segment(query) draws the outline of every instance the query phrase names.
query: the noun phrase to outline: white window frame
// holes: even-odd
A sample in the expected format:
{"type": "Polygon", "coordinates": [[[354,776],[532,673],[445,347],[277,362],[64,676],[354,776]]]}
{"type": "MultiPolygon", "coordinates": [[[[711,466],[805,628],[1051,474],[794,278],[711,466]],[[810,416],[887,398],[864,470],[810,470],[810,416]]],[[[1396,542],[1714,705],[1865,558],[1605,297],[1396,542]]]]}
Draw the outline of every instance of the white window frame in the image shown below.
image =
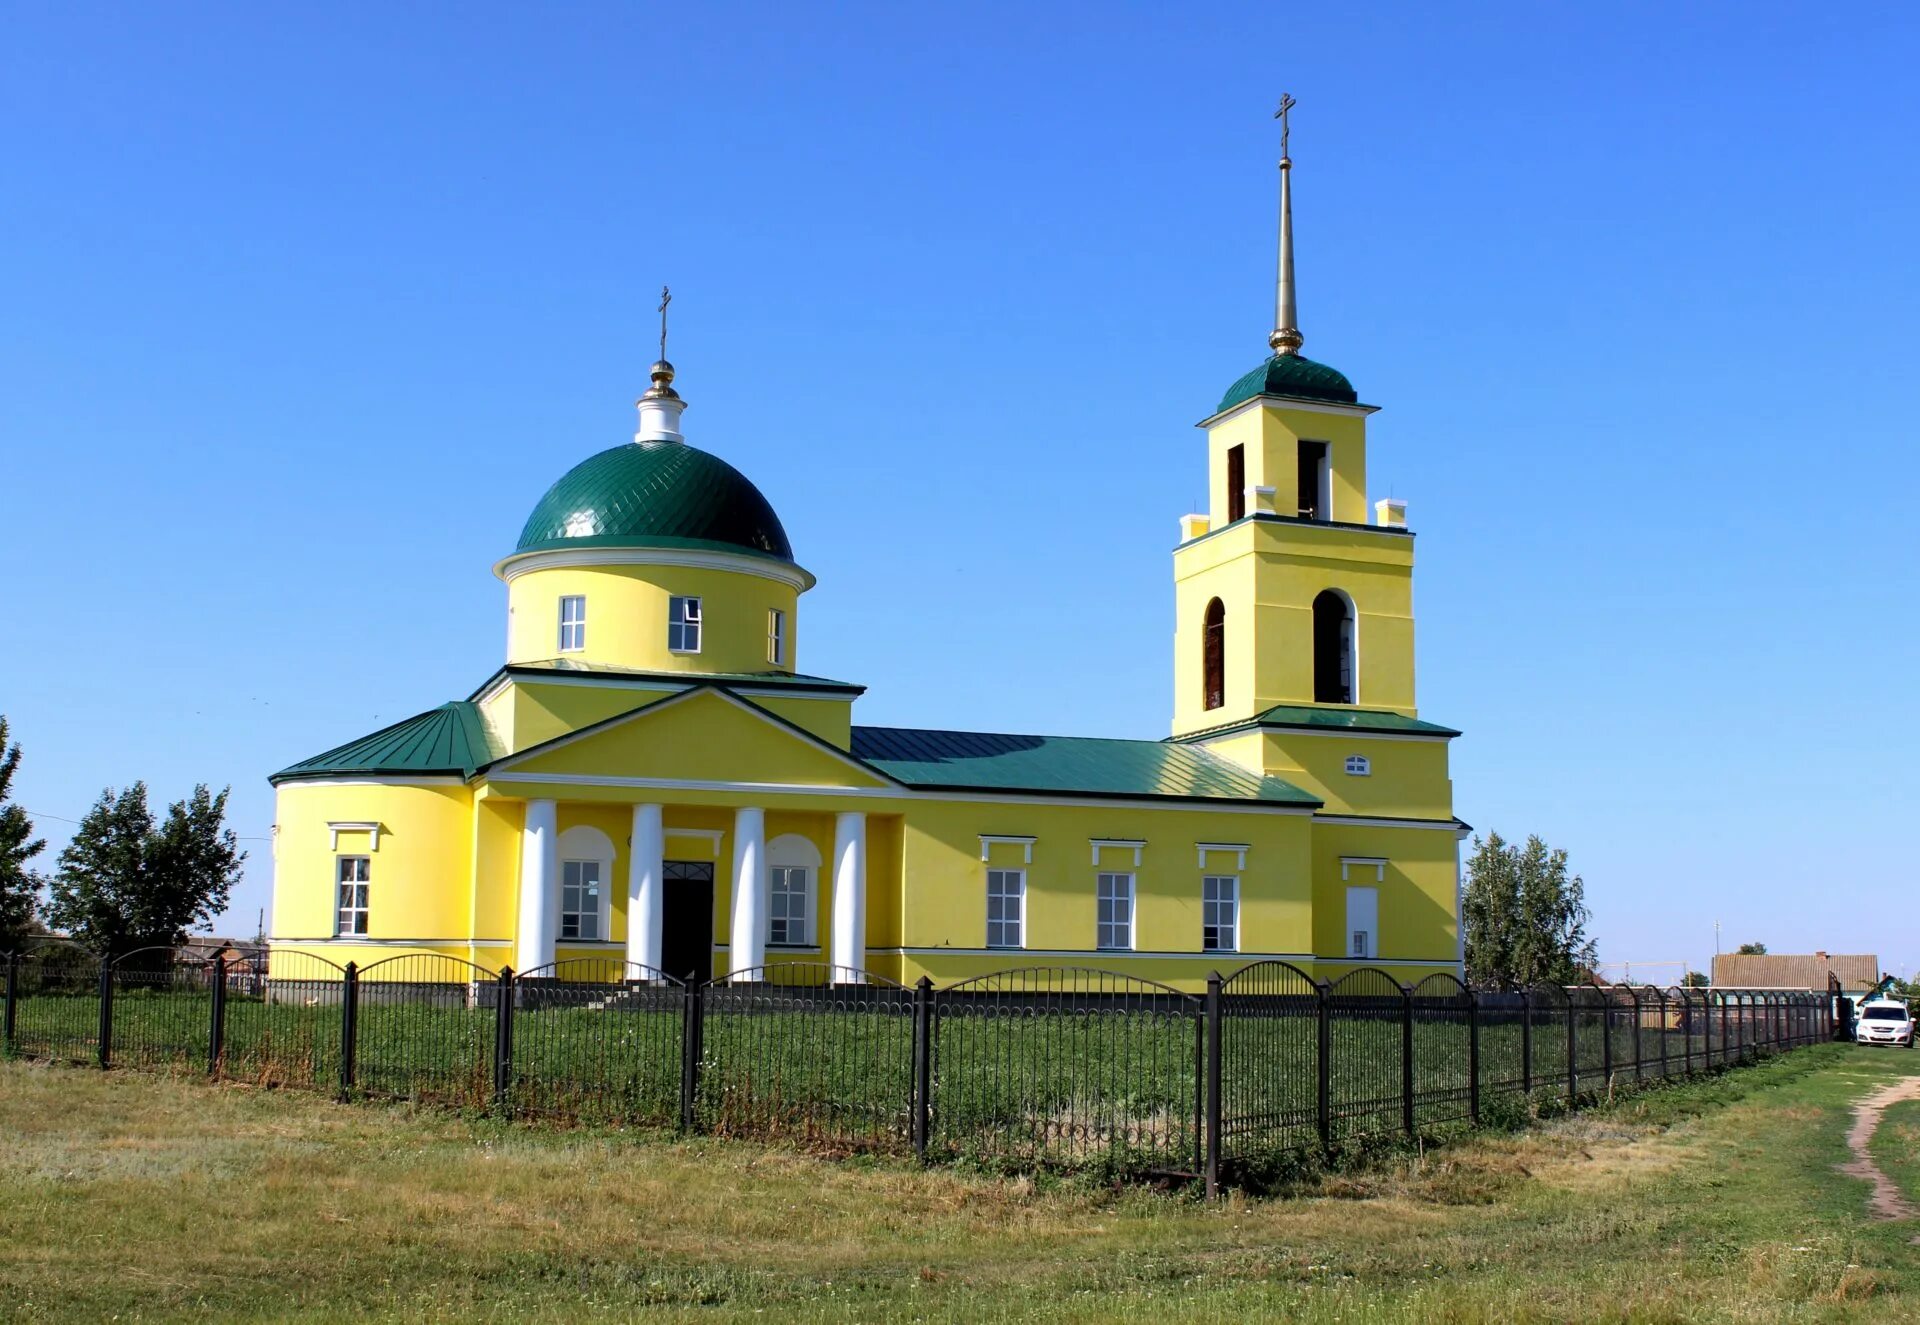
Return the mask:
{"type": "Polygon", "coordinates": [[[701,597],[686,595],[671,595],[669,599],[667,633],[668,649],[671,653],[692,655],[701,653],[704,618],[701,597]]]}
{"type": "Polygon", "coordinates": [[[775,666],[786,666],[786,613],[780,608],[770,608],[768,620],[768,662],[775,666]]]}
{"type": "Polygon", "coordinates": [[[559,600],[558,651],[562,653],[583,652],[585,645],[586,615],[586,595],[562,595],[559,600]],[[569,609],[577,609],[571,615],[569,609]]]}
{"type": "Polygon", "coordinates": [[[808,837],[795,833],[785,833],[771,839],[766,845],[767,902],[764,939],[768,946],[784,950],[817,948],[823,884],[823,859],[818,846],[808,837]],[[775,916],[777,898],[799,896],[802,913],[798,933],[788,927],[785,938],[776,938],[776,920],[790,926],[793,916],[775,916]]]}
{"type": "Polygon", "coordinates": [[[1017,868],[989,868],[986,872],[986,895],[987,901],[986,946],[990,948],[1020,949],[1025,946],[1025,920],[1026,870],[1017,868]],[[1001,903],[999,917],[994,916],[995,902],[1001,903]]]}
{"type": "Polygon", "coordinates": [[[336,903],[335,934],[339,937],[363,937],[369,933],[371,857],[366,855],[352,854],[336,856],[336,903]],[[358,890],[352,894],[346,893],[349,888],[358,890]]]}
{"type": "Polygon", "coordinates": [[[817,871],[815,867],[796,864],[782,864],[769,866],[768,913],[768,946],[789,948],[814,946],[814,925],[813,886],[817,871]],[[792,929],[796,899],[800,910],[798,934],[792,929]]]}
{"type": "Polygon", "coordinates": [[[1135,891],[1136,877],[1132,872],[1116,871],[1100,871],[1096,877],[1096,947],[1102,951],[1133,951],[1135,944],[1135,891]],[[1112,912],[1106,911],[1110,905],[1114,908],[1112,912]]]}
{"type": "Polygon", "coordinates": [[[1208,952],[1239,952],[1239,876],[1229,874],[1207,874],[1202,880],[1202,950],[1208,952]],[[1209,943],[1209,931],[1215,940],[1209,943]],[[1219,937],[1224,930],[1224,941],[1219,937]]]}
{"type": "Polygon", "coordinates": [[[1349,886],[1346,891],[1346,959],[1351,960],[1373,960],[1379,958],[1379,888],[1371,886],[1349,886]]]}
{"type": "Polygon", "coordinates": [[[1367,756],[1354,754],[1345,757],[1345,773],[1352,776],[1370,776],[1371,769],[1370,760],[1367,756]]]}
{"type": "Polygon", "coordinates": [[[565,859],[561,861],[560,924],[557,942],[563,943],[588,943],[606,941],[610,936],[608,932],[609,893],[604,860],[594,857],[565,859]],[[580,921],[591,915],[593,934],[580,933],[580,921]],[[579,892],[589,886],[593,888],[591,909],[582,904],[587,896],[579,892]],[[576,889],[576,908],[569,909],[567,903],[568,888],[576,889]],[[573,918],[576,932],[569,936],[566,931],[569,917],[573,918]],[[589,866],[594,877],[590,886],[585,876],[589,866]],[[576,875],[576,881],[570,883],[567,878],[570,871],[576,875]]]}

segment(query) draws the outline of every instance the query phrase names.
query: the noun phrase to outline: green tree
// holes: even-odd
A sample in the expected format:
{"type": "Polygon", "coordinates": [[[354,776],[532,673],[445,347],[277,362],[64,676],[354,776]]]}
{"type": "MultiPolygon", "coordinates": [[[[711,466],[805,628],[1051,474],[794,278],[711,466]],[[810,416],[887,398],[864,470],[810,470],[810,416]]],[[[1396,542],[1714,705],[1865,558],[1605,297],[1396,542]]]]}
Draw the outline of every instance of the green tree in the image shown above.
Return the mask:
{"type": "Polygon", "coordinates": [[[33,824],[25,809],[10,801],[11,785],[21,759],[21,750],[17,742],[10,744],[7,717],[0,715],[0,952],[17,950],[34,930],[35,898],[41,880],[27,868],[27,863],[44,850],[45,841],[34,836],[33,824]]]}
{"type": "Polygon", "coordinates": [[[1757,942],[1749,942],[1740,944],[1737,950],[1737,955],[1767,955],[1768,949],[1766,944],[1757,942]]]}
{"type": "Polygon", "coordinates": [[[1590,915],[1584,903],[1584,880],[1568,871],[1566,851],[1550,848],[1535,834],[1521,847],[1507,842],[1494,832],[1482,840],[1476,836],[1467,865],[1462,918],[1466,936],[1467,978],[1475,984],[1513,984],[1570,983],[1597,964],[1597,951],[1585,931],[1590,915]]]}
{"type": "Polygon", "coordinates": [[[145,784],[138,782],[121,792],[108,788],[87,814],[62,855],[50,886],[49,920],[95,950],[113,956],[149,946],[176,947],[192,927],[203,925],[224,909],[245,858],[232,831],[223,826],[228,789],[214,795],[202,784],[185,800],[173,803],[160,824],[153,820],[145,784]]]}
{"type": "Polygon", "coordinates": [[[1686,974],[1683,981],[1683,987],[1691,989],[1696,988],[1706,988],[1710,986],[1710,979],[1705,973],[1690,970],[1686,974]]]}

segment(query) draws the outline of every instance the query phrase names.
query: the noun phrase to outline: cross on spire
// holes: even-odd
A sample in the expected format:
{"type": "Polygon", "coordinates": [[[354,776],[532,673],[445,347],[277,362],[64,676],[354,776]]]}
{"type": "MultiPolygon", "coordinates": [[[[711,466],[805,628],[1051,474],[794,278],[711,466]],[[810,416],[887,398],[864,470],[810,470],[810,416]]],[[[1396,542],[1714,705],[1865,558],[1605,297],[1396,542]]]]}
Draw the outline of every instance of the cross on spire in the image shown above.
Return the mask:
{"type": "Polygon", "coordinates": [[[667,334],[667,312],[671,299],[670,289],[663,284],[658,310],[661,318],[660,341],[660,359],[665,362],[666,356],[667,334]]]}
{"type": "Polygon", "coordinates": [[[1284,162],[1289,156],[1288,144],[1289,138],[1289,128],[1288,113],[1298,103],[1290,95],[1283,93],[1278,107],[1273,116],[1281,121],[1281,155],[1284,162]]]}

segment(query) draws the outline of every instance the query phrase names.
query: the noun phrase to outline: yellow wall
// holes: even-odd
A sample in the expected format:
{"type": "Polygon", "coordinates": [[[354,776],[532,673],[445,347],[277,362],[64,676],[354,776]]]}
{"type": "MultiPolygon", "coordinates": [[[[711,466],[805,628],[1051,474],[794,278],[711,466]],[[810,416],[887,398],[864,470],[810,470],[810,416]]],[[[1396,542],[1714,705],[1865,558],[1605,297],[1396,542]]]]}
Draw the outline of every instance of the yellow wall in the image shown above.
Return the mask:
{"type": "Polygon", "coordinates": [[[1246,719],[1275,704],[1313,704],[1312,602],[1325,588],[1343,590],[1356,606],[1357,705],[1414,712],[1412,541],[1404,536],[1314,524],[1245,521],[1175,550],[1176,611],[1174,731],[1176,735],[1246,719]],[[1212,711],[1202,708],[1203,619],[1208,602],[1218,596],[1225,606],[1226,704],[1212,711]]]}
{"type": "MultiPolygon", "coordinates": [[[[1457,835],[1452,830],[1315,823],[1313,851],[1315,951],[1331,960],[1326,965],[1343,971],[1355,964],[1338,960],[1347,951],[1346,908],[1348,885],[1369,886],[1378,888],[1379,957],[1390,962],[1434,962],[1423,973],[1455,960],[1459,946],[1456,919],[1457,882],[1457,835]],[[1348,864],[1343,878],[1343,858],[1385,858],[1384,879],[1372,865],[1348,864]]],[[[1408,977],[1391,967],[1403,981],[1408,977]]]]}
{"type": "Polygon", "coordinates": [[[1452,818],[1452,791],[1448,768],[1448,747],[1444,740],[1371,739],[1287,730],[1267,730],[1257,734],[1258,770],[1277,776],[1324,800],[1324,812],[1407,818],[1446,819],[1452,818]],[[1361,755],[1369,760],[1370,773],[1363,776],[1346,773],[1346,762],[1349,755],[1361,755]]]}
{"type": "Polygon", "coordinates": [[[554,567],[521,573],[509,581],[509,662],[533,663],[559,658],[654,671],[706,673],[747,673],[797,670],[797,591],[788,584],[748,573],[667,565],[554,567]],[[703,625],[700,653],[672,653],[667,644],[668,598],[680,594],[702,598],[703,625]],[[559,602],[570,594],[586,596],[585,649],[565,654],[559,651],[559,602]],[[786,612],[786,662],[777,668],[768,660],[768,609],[786,612]]]}
{"type": "MultiPolygon", "coordinates": [[[[1316,412],[1287,406],[1263,405],[1242,410],[1208,429],[1209,507],[1211,527],[1218,529],[1227,524],[1227,452],[1233,445],[1243,446],[1246,485],[1274,487],[1273,510],[1282,516],[1294,516],[1300,509],[1298,486],[1298,442],[1304,440],[1328,443],[1334,520],[1363,524],[1367,520],[1365,418],[1316,412]]],[[[1256,510],[1252,497],[1248,497],[1246,511],[1256,510]]]]}
{"type": "MultiPolygon", "coordinates": [[[[628,712],[679,692],[672,682],[656,688],[610,682],[603,684],[561,684],[516,679],[505,686],[482,707],[506,753],[517,752],[622,713],[628,712]]],[[[843,698],[754,694],[750,701],[844,750],[850,746],[851,700],[843,698]]]]}
{"type": "Polygon", "coordinates": [[[335,935],[338,856],[367,855],[370,861],[369,938],[384,940],[466,941],[471,935],[468,881],[471,869],[473,795],[461,784],[396,785],[292,783],[277,791],[273,936],[282,939],[330,939],[335,935]],[[380,822],[377,850],[368,831],[343,831],[334,850],[328,822],[380,822]]]}

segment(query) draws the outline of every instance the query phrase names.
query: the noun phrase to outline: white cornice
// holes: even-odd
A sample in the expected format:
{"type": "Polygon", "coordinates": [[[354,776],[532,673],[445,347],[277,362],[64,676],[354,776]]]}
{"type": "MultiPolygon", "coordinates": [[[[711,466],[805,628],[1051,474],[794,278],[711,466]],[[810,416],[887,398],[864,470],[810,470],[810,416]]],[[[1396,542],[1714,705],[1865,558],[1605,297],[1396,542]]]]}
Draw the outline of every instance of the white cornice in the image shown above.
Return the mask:
{"type": "Polygon", "coordinates": [[[1379,406],[1303,400],[1290,397],[1259,395],[1248,399],[1204,419],[1194,426],[1198,428],[1210,428],[1253,409],[1262,407],[1341,416],[1364,418],[1380,410],[1379,406]]]}
{"type": "Polygon", "coordinates": [[[817,578],[798,565],[760,556],[709,549],[627,548],[560,548],[513,554],[503,559],[494,566],[496,576],[509,583],[521,575],[532,571],[559,568],[610,566],[659,565],[734,572],[770,579],[803,593],[814,586],[817,578]]]}
{"type": "Polygon", "coordinates": [[[597,786],[617,789],[706,791],[818,796],[840,798],[850,797],[1099,809],[1140,809],[1199,813],[1256,814],[1312,816],[1312,807],[1249,802],[1214,803],[1173,799],[1107,798],[1068,795],[981,793],[900,787],[870,787],[551,773],[484,773],[477,780],[483,783],[597,786]]]}
{"type": "Polygon", "coordinates": [[[1419,829],[1456,832],[1462,827],[1457,819],[1432,820],[1383,817],[1373,817],[1331,814],[1319,814],[1314,817],[1316,823],[1338,826],[1349,826],[1386,829],[1419,829]]]}
{"type": "Polygon", "coordinates": [[[722,676],[690,672],[682,679],[662,674],[639,676],[614,672],[544,672],[516,674],[509,669],[517,667],[534,667],[538,664],[509,664],[474,695],[472,702],[484,705],[509,685],[613,688],[669,694],[699,686],[722,687],[738,695],[762,697],[824,699],[851,702],[860,688],[814,687],[801,683],[770,685],[735,681],[722,676]]]}

